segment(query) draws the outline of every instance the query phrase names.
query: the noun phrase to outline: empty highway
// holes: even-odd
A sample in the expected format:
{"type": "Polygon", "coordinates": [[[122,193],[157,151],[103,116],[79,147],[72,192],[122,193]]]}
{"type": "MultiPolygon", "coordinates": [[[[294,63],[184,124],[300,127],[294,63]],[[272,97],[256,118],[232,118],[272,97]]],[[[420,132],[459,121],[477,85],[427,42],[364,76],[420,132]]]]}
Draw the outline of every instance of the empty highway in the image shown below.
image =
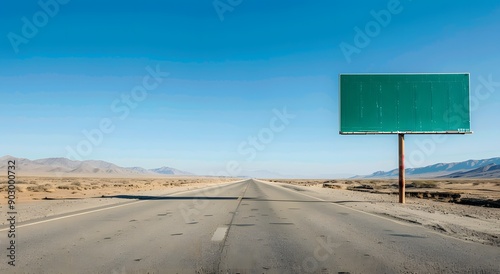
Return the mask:
{"type": "Polygon", "coordinates": [[[326,201],[302,188],[253,180],[245,180],[209,188],[180,192],[164,196],[121,195],[111,198],[124,200],[118,204],[18,224],[16,267],[7,265],[7,227],[1,227],[0,238],[3,250],[0,273],[340,273],[463,273],[468,272],[499,273],[499,248],[460,240],[446,236],[414,224],[397,221],[342,206],[350,201],[326,201]]]}

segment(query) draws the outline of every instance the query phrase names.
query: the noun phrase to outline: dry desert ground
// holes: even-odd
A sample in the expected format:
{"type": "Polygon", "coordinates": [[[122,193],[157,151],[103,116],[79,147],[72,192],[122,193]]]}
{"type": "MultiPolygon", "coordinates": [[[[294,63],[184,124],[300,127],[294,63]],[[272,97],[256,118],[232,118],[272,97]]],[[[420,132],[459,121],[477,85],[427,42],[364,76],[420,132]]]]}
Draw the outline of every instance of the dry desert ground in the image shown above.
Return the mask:
{"type": "MultiPolygon", "coordinates": [[[[219,183],[235,181],[235,179],[225,178],[183,177],[130,178],[94,177],[52,177],[31,176],[27,177],[20,177],[16,179],[17,201],[21,203],[40,200],[49,200],[78,199],[96,197],[109,196],[119,194],[136,193],[182,187],[199,187],[219,183]]],[[[7,180],[5,177],[0,180],[0,190],[4,197],[3,201],[6,201],[7,180]]]]}

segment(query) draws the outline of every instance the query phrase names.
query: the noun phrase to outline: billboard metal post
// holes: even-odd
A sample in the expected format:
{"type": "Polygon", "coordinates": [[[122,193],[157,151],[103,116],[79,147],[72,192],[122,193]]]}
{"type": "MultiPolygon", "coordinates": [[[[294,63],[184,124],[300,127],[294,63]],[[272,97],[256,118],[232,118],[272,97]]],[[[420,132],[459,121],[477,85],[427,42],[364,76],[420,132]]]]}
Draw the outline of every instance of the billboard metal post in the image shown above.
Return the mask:
{"type": "Polygon", "coordinates": [[[404,134],[398,134],[399,152],[399,203],[405,203],[405,174],[404,153],[404,134]]]}
{"type": "Polygon", "coordinates": [[[339,122],[341,135],[398,134],[399,150],[399,203],[405,203],[404,134],[471,134],[470,117],[470,73],[400,73],[372,74],[350,74],[339,74],[339,122]]]}

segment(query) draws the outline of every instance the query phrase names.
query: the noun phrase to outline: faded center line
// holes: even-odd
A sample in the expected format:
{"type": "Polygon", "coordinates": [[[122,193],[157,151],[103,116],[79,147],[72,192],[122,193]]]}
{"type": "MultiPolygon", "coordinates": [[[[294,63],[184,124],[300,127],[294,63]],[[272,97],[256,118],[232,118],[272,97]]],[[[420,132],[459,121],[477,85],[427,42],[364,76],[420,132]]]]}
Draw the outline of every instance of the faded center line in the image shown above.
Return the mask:
{"type": "Polygon", "coordinates": [[[227,227],[218,227],[212,238],[212,242],[218,230],[221,234],[222,229],[225,228],[223,238],[223,242],[220,249],[220,256],[217,269],[218,273],[220,269],[220,263],[222,262],[222,258],[224,251],[226,248],[226,242],[228,237],[229,231],[232,226],[237,212],[241,204],[243,198],[248,188],[250,183],[253,180],[248,180],[248,182],[246,186],[238,198],[238,202],[236,207],[234,211],[233,210],[233,215],[227,227]]]}

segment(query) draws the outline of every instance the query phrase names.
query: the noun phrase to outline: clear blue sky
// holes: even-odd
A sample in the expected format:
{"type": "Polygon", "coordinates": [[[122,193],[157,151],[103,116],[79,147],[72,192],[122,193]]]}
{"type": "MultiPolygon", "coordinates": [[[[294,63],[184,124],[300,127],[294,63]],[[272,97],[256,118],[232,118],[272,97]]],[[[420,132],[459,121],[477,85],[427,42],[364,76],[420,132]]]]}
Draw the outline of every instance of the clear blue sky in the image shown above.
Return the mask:
{"type": "Polygon", "coordinates": [[[81,159],[99,159],[125,166],[159,167],[168,166],[200,174],[215,173],[241,168],[240,174],[260,170],[311,177],[335,174],[365,174],[395,168],[397,164],[397,136],[340,136],[338,120],[338,74],[350,72],[470,72],[473,101],[472,135],[449,136],[445,142],[429,144],[430,136],[406,136],[409,165],[420,166],[435,163],[500,156],[499,136],[500,98],[500,3],[496,1],[388,1],[307,1],[213,0],[152,1],[41,0],[51,4],[44,9],[35,1],[0,1],[0,153],[33,159],[49,157],[67,157],[70,150],[77,151],[80,144],[81,159]],[[142,85],[148,67],[170,73],[158,86],[150,77],[147,82],[154,85],[142,101],[133,101],[134,108],[120,100],[142,85]],[[340,46],[343,42],[356,47],[356,27],[363,29],[373,26],[370,40],[346,57],[340,46]],[[89,147],[90,139],[82,132],[98,129],[103,120],[111,129],[89,147]],[[283,123],[273,110],[284,110],[295,117],[283,123]],[[376,13],[385,21],[373,25],[376,13]],[[489,78],[496,84],[481,88],[489,78]],[[251,145],[250,136],[257,136],[257,144],[251,145]],[[259,132],[265,143],[259,142],[259,132]],[[392,18],[383,17],[388,11],[392,18]],[[427,144],[423,149],[418,142],[427,144]]]}

